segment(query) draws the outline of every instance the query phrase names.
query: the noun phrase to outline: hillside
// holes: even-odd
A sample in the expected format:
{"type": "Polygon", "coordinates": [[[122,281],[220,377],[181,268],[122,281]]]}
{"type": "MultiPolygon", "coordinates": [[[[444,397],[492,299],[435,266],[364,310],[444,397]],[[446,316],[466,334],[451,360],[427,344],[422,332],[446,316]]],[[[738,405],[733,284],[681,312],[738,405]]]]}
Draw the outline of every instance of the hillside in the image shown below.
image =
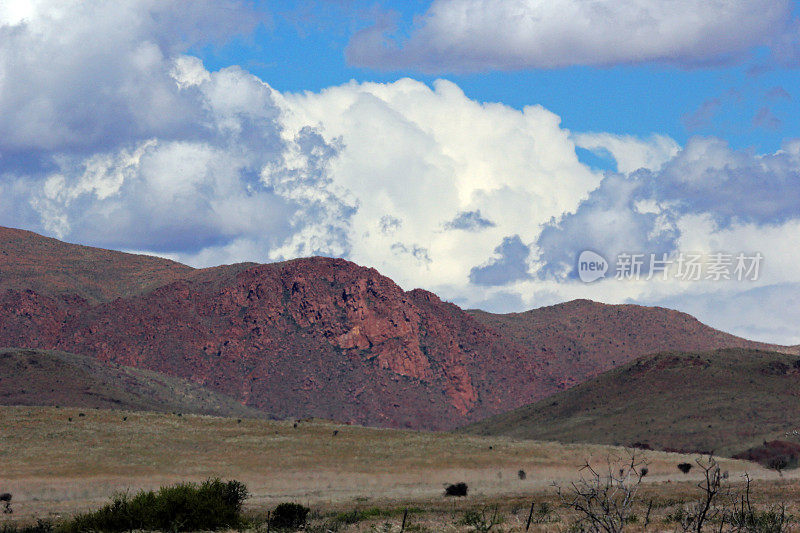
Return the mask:
{"type": "Polygon", "coordinates": [[[265,417],[264,413],[244,406],[231,398],[210,391],[192,383],[153,372],[100,362],[90,357],[60,352],[25,349],[0,349],[0,405],[50,406],[205,414],[238,417],[265,417]]]}
{"type": "Polygon", "coordinates": [[[663,351],[706,351],[724,347],[763,349],[799,354],[798,347],[784,347],[749,341],[711,328],[688,314],[665,308],[634,305],[611,305],[585,300],[575,300],[569,302],[530,310],[522,313],[494,314],[478,310],[468,311],[476,320],[496,330],[506,338],[521,345],[548,362],[551,370],[555,375],[564,376],[562,385],[571,386],[642,356],[663,351]]]}
{"type": "Polygon", "coordinates": [[[66,243],[24,230],[0,227],[0,290],[31,290],[44,295],[73,295],[95,303],[133,295],[184,277],[192,272],[193,268],[168,260],[150,256],[125,253],[66,243]]]}
{"type": "Polygon", "coordinates": [[[461,431],[483,435],[500,435],[518,438],[631,445],[638,443],[661,449],[712,451],[718,454],[731,455],[776,438],[786,439],[785,434],[800,427],[800,360],[794,355],[743,349],[724,349],[706,353],[665,353],[643,358],[546,399],[465,427],[461,431]]]}
{"type": "Polygon", "coordinates": [[[635,358],[655,351],[751,346],[747,341],[714,330],[685,315],[664,309],[629,306],[615,306],[579,301],[514,315],[471,314],[425,290],[406,291],[375,270],[340,259],[315,257],[262,265],[247,263],[197,270],[164,260],[66,244],[28,232],[2,229],[0,243],[0,281],[0,346],[64,351],[130,367],[142,368],[187,380],[279,417],[318,417],[360,424],[437,430],[449,429],[528,404],[635,358]]]}
{"type": "Polygon", "coordinates": [[[406,292],[378,272],[338,259],[310,258],[265,265],[237,265],[197,271],[182,279],[141,294],[92,305],[85,301],[24,291],[0,292],[0,345],[60,350],[92,356],[100,360],[160,372],[198,383],[235,398],[248,405],[282,417],[317,417],[370,425],[435,429],[445,429],[520,405],[520,399],[538,398],[557,389],[540,362],[457,308],[422,290],[406,292]]]}

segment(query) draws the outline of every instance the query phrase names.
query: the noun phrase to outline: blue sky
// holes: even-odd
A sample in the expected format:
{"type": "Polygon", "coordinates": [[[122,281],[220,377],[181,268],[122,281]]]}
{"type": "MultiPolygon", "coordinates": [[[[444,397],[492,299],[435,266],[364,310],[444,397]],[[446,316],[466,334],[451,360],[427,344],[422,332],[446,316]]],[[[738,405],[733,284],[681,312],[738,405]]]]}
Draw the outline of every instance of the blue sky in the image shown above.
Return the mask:
{"type": "Polygon", "coordinates": [[[269,18],[254,33],[223,46],[207,46],[196,51],[211,69],[241,64],[280,91],[316,91],[351,80],[389,82],[405,76],[430,83],[439,78],[446,78],[458,84],[470,98],[485,102],[500,102],[520,109],[527,105],[538,104],[558,114],[566,128],[577,131],[600,131],[642,136],[663,132],[683,144],[692,135],[711,135],[725,138],[735,147],[766,151],[778,149],[786,136],[800,131],[800,112],[796,109],[800,95],[800,70],[793,68],[781,68],[769,63],[769,50],[757,46],[736,61],[707,67],[645,64],[598,67],[582,66],[551,69],[494,70],[460,75],[445,71],[432,74],[409,68],[378,69],[349,64],[344,52],[353,34],[370,25],[386,13],[398,17],[406,31],[430,7],[431,1],[338,2],[281,1],[258,3],[258,9],[269,18]],[[756,123],[756,117],[764,107],[780,122],[756,123]]]}
{"type": "Polygon", "coordinates": [[[406,289],[424,287],[459,305],[501,312],[518,311],[576,298],[670,306],[692,313],[713,326],[755,339],[800,344],[800,145],[800,17],[797,0],[314,0],[254,2],[243,0],[8,0],[0,4],[0,225],[20,227],[72,242],[166,256],[198,267],[243,261],[274,261],[313,255],[342,257],[379,270],[406,289]],[[724,267],[721,257],[764,257],[757,279],[722,278],[682,279],[682,258],[699,253],[705,274],[724,267]],[[670,265],[663,279],[643,263],[641,277],[619,276],[620,258],[666,256],[670,265]],[[581,281],[578,258],[587,249],[609,261],[606,275],[587,284],[581,281]]]}

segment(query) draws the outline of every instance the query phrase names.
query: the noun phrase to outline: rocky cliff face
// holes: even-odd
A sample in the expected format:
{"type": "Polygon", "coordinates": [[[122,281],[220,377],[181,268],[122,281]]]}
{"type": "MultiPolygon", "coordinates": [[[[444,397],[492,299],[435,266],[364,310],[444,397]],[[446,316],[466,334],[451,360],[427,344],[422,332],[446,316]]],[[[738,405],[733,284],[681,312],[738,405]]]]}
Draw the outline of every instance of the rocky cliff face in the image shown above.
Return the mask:
{"type": "Polygon", "coordinates": [[[687,338],[698,340],[698,347],[721,347],[742,341],[704,326],[686,329],[660,311],[638,308],[635,313],[624,307],[585,302],[559,313],[547,308],[520,315],[469,314],[433,294],[419,289],[407,292],[376,271],[340,259],[310,258],[266,265],[244,264],[197,270],[157,259],[69,245],[48,239],[44,247],[35,234],[14,235],[13,244],[5,243],[0,229],[0,252],[7,251],[0,272],[0,346],[63,350],[129,366],[144,368],[193,381],[280,417],[320,417],[371,425],[433,429],[448,429],[531,402],[647,352],[684,347],[687,338]],[[80,275],[72,275],[68,269],[76,256],[80,275]],[[37,254],[35,270],[25,249],[37,254]],[[655,319],[659,327],[646,326],[655,319]]]}
{"type": "Polygon", "coordinates": [[[338,259],[310,258],[269,265],[223,267],[197,271],[148,292],[94,304],[81,297],[38,293],[31,290],[6,290],[0,298],[3,320],[0,329],[0,345],[56,349],[90,355],[100,360],[158,371],[197,382],[278,416],[317,416],[364,424],[437,429],[451,428],[556,390],[545,368],[530,358],[526,350],[505,340],[458,308],[423,290],[406,292],[378,272],[338,259]],[[503,370],[513,364],[514,372],[503,370]]]}

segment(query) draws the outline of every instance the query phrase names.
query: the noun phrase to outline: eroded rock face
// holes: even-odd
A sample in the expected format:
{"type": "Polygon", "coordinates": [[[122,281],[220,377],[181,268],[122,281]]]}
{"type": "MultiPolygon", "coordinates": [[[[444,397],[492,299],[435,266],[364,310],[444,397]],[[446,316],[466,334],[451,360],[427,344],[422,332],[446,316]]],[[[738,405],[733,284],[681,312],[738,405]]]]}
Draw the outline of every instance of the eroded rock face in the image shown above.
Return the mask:
{"type": "Polygon", "coordinates": [[[555,390],[550,378],[519,347],[509,343],[453,305],[441,302],[435,295],[419,290],[407,292],[376,271],[337,259],[311,258],[270,265],[222,267],[197,272],[143,294],[92,305],[79,298],[50,297],[31,292],[7,291],[1,303],[5,319],[1,342],[86,353],[102,360],[159,371],[198,382],[279,416],[318,416],[366,424],[434,429],[450,428],[555,390]],[[494,366],[510,356],[519,361],[512,378],[494,366]]]}

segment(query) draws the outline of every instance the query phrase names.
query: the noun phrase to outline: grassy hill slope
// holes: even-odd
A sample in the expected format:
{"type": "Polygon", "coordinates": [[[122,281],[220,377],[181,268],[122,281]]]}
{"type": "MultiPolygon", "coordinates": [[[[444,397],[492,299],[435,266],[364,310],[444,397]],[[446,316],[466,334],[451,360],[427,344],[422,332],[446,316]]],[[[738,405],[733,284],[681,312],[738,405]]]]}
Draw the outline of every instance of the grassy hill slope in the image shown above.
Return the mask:
{"type": "Polygon", "coordinates": [[[244,406],[232,398],[209,390],[199,385],[153,372],[98,361],[90,357],[61,352],[26,349],[0,349],[0,405],[52,406],[190,413],[242,417],[265,417],[264,413],[244,406]]]}
{"type": "Polygon", "coordinates": [[[192,268],[170,260],[151,256],[132,254],[67,243],[23,230],[0,227],[0,289],[33,290],[41,294],[52,295],[76,294],[92,303],[103,302],[140,293],[185,277],[194,272],[192,268]]]}
{"type": "Polygon", "coordinates": [[[549,360],[550,371],[561,377],[565,386],[574,385],[643,356],[666,351],[708,351],[723,348],[745,348],[799,354],[800,347],[781,346],[751,341],[711,328],[688,314],[665,308],[625,304],[621,305],[605,304],[584,299],[580,299],[518,313],[496,314],[475,310],[467,311],[478,321],[497,330],[505,338],[521,345],[549,360]]]}
{"type": "Polygon", "coordinates": [[[744,349],[723,349],[705,353],[665,353],[639,359],[625,366],[612,370],[573,388],[527,406],[465,427],[462,431],[483,435],[501,435],[519,438],[627,445],[644,443],[654,448],[707,451],[729,455],[776,438],[785,438],[784,434],[800,428],[800,362],[796,356],[778,353],[744,349]]]}

